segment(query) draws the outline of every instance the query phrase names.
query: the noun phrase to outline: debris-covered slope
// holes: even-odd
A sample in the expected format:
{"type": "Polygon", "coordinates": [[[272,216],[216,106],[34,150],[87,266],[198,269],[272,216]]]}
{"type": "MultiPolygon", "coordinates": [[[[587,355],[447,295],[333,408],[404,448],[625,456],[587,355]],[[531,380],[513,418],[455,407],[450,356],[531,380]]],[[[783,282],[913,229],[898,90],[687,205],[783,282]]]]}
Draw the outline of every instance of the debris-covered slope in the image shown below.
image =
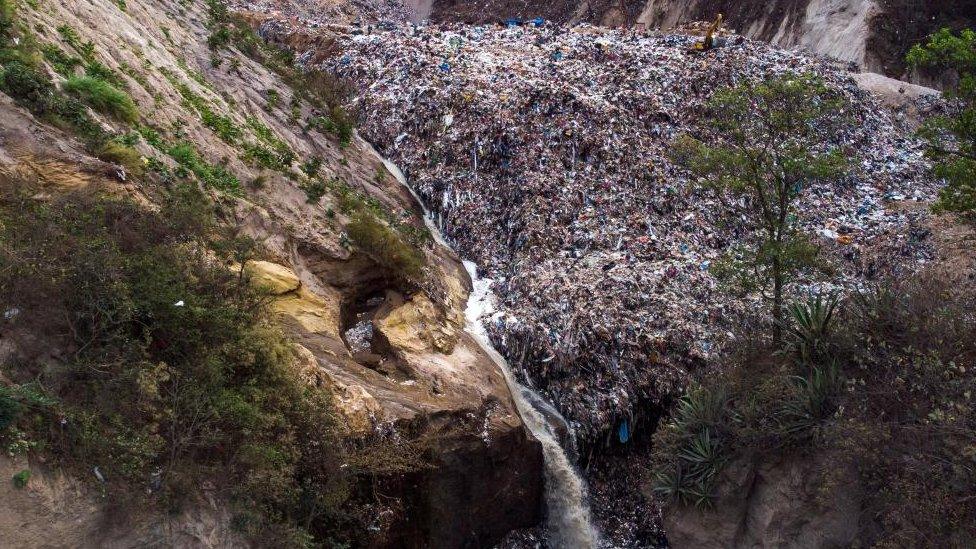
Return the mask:
{"type": "Polygon", "coordinates": [[[893,267],[910,269],[927,258],[925,231],[914,229],[920,213],[897,207],[899,200],[930,200],[937,185],[926,177],[922,152],[892,112],[878,105],[845,73],[824,60],[741,39],[704,56],[687,52],[693,39],[677,35],[637,34],[584,27],[576,30],[468,28],[446,26],[351,37],[333,63],[336,71],[360,83],[364,135],[399,162],[460,251],[486,269],[502,302],[490,328],[495,341],[530,384],[541,386],[592,443],[636,412],[679,393],[688,368],[714,351],[724,335],[726,319],[744,302],[717,287],[710,265],[744,235],[742,225],[727,222],[729,210],[669,162],[668,149],[680,132],[696,131],[701,105],[716,88],[744,79],[791,71],[815,71],[851,102],[851,123],[842,144],[859,159],[856,171],[841,184],[815,187],[808,192],[802,221],[834,259],[845,284],[855,284],[893,267]]]}

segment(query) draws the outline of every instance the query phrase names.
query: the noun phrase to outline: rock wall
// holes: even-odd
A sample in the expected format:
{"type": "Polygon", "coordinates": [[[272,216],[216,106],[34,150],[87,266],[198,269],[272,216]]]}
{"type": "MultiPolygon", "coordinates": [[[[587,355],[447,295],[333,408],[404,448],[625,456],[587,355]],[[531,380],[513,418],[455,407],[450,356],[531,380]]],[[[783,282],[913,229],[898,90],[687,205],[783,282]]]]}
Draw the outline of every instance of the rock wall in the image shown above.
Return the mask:
{"type": "Polygon", "coordinates": [[[722,0],[649,0],[636,22],[649,28],[670,28],[693,21],[712,20],[721,12],[725,17],[725,26],[749,37],[766,41],[782,47],[800,46],[841,60],[863,65],[866,59],[865,42],[869,34],[869,22],[879,11],[875,0],[749,0],[737,2],[722,0]]]}
{"type": "Polygon", "coordinates": [[[702,510],[692,507],[672,507],[665,512],[664,523],[670,545],[676,549],[690,548],[701,549],[847,547],[855,542],[861,527],[861,498],[856,469],[825,454],[788,456],[772,461],[761,461],[752,456],[741,457],[727,465],[718,484],[718,493],[712,508],[702,510]]]}

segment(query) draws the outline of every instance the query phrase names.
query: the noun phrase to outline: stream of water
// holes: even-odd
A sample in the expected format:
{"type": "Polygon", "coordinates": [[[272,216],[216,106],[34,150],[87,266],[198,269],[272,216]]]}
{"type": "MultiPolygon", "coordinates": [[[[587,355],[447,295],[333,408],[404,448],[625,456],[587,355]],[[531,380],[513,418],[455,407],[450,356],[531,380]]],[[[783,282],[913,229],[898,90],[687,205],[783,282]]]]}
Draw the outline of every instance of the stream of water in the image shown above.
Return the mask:
{"type": "MultiPolygon", "coordinates": [[[[592,523],[587,501],[586,486],[560,443],[556,430],[546,416],[555,417],[562,425],[567,424],[556,409],[547,403],[539,394],[517,382],[507,361],[492,345],[482,322],[494,313],[495,298],[491,288],[492,280],[478,277],[476,264],[464,260],[464,265],[474,285],[465,309],[466,330],[500,369],[503,374],[523,423],[542,445],[545,468],[545,483],[547,514],[548,546],[560,549],[595,549],[598,545],[599,535],[592,523]]],[[[404,175],[396,165],[383,158],[387,168],[411,193],[423,209],[425,223],[437,242],[446,247],[451,248],[432,219],[423,202],[408,184],[404,175]]]]}

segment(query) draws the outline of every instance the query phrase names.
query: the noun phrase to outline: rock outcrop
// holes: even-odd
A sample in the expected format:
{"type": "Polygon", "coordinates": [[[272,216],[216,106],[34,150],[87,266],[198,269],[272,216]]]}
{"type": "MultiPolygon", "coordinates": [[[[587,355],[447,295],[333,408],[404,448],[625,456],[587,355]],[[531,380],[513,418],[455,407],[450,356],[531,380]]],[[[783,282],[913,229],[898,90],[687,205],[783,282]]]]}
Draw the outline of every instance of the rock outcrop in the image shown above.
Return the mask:
{"type": "Polygon", "coordinates": [[[691,507],[672,507],[664,514],[664,522],[670,544],[676,549],[689,548],[699,549],[849,547],[857,538],[861,525],[861,502],[856,468],[835,461],[828,454],[786,456],[774,461],[759,460],[752,456],[742,457],[727,465],[718,484],[718,493],[712,508],[702,510],[691,507]]]}

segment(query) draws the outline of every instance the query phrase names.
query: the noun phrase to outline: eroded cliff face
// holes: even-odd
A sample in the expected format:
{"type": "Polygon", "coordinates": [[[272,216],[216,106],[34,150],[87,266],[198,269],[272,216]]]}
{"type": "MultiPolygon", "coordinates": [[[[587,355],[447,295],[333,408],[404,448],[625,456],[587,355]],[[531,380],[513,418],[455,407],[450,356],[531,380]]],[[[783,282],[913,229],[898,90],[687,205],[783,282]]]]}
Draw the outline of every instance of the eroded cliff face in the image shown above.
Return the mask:
{"type": "Polygon", "coordinates": [[[823,454],[786,456],[775,461],[766,461],[749,456],[742,457],[729,464],[723,472],[714,505],[708,508],[673,508],[664,514],[664,523],[670,545],[676,549],[845,547],[854,543],[862,527],[861,494],[856,468],[837,461],[823,454]]]}
{"type": "MultiPolygon", "coordinates": [[[[410,474],[385,477],[383,500],[397,503],[378,507],[376,546],[446,547],[490,545],[513,528],[534,525],[541,516],[542,458],[539,443],[524,429],[500,370],[465,331],[463,311],[470,288],[469,278],[455,254],[434,243],[425,250],[429,281],[421,288],[404,285],[394,273],[346,242],[345,229],[351,218],[338,206],[342,198],[332,191],[313,204],[292,173],[306,160],[319,159],[322,179],[336,181],[414,227],[423,227],[419,208],[369,145],[355,135],[348,144],[303,124],[316,113],[280,75],[231,47],[217,64],[206,42],[211,31],[204,2],[129,0],[124,11],[113,0],[42,1],[22,17],[42,39],[57,42],[61,26],[73,28],[80,43],[89,43],[99,61],[118,73],[143,114],[142,124],[192,144],[205,161],[222,165],[242,182],[243,192],[235,195],[211,191],[224,217],[221,222],[261,243],[263,260],[246,263],[245,270],[274,295],[274,307],[289,338],[295,343],[300,376],[309,384],[332,389],[349,440],[399,436],[421,450],[425,467],[410,474]],[[296,154],[288,170],[270,170],[251,163],[240,146],[220,138],[207,123],[200,103],[257,138],[268,132],[296,154]]],[[[42,517],[46,530],[33,518],[25,530],[17,520],[0,521],[0,538],[21,545],[89,547],[142,544],[140,540],[157,539],[168,545],[239,546],[243,543],[229,528],[230,517],[219,497],[200,496],[205,518],[128,517],[118,529],[99,529],[105,504],[88,485],[33,463],[41,476],[13,497],[9,481],[3,489],[13,517],[42,517]]],[[[0,94],[0,173],[38,181],[52,194],[93,185],[108,186],[155,208],[145,180],[127,175],[122,167],[95,159],[72,136],[41,122],[0,94]]],[[[143,140],[134,145],[141,154],[175,170],[178,164],[158,146],[143,140]]]]}

